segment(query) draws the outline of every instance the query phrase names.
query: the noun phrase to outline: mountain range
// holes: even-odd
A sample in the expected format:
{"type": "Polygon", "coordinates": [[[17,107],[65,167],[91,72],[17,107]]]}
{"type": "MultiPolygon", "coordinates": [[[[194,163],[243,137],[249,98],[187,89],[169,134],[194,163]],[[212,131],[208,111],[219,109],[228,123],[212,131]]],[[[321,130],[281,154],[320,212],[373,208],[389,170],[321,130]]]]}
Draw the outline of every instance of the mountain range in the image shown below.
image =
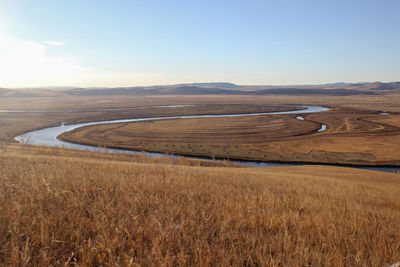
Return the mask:
{"type": "Polygon", "coordinates": [[[271,85],[237,85],[232,83],[222,82],[223,83],[215,82],[211,83],[198,83],[152,86],[118,87],[113,88],[105,87],[84,88],[64,87],[54,87],[14,89],[0,88],[0,97],[6,98],[17,97],[29,98],[31,97],[56,96],[61,94],[73,96],[130,95],[204,95],[217,94],[240,95],[266,95],[270,94],[287,95],[329,95],[336,96],[359,95],[371,95],[400,94],[400,82],[391,82],[387,83],[377,82],[343,83],[334,83],[314,85],[281,85],[277,86],[271,85]]]}

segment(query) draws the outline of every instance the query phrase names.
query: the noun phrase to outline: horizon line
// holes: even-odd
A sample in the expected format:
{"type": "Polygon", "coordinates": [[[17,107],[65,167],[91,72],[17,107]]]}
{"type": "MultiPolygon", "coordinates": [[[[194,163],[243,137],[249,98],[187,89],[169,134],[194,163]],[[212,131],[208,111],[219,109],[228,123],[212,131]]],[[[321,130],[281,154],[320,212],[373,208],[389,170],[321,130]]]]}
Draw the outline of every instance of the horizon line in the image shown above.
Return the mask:
{"type": "Polygon", "coordinates": [[[109,87],[111,86],[84,86],[62,85],[56,85],[34,86],[30,87],[28,86],[20,87],[22,86],[16,87],[6,87],[0,86],[0,89],[50,89],[54,88],[77,89],[85,89],[108,88],[121,88],[144,87],[169,86],[187,85],[202,84],[230,84],[243,87],[254,86],[274,86],[278,87],[291,86],[313,86],[324,85],[347,84],[357,84],[380,83],[400,83],[400,79],[399,81],[391,81],[387,82],[377,81],[370,81],[348,82],[335,82],[317,83],[281,84],[243,84],[225,81],[221,82],[192,82],[188,83],[186,82],[182,83],[164,84],[140,85],[115,86],[109,87]]]}

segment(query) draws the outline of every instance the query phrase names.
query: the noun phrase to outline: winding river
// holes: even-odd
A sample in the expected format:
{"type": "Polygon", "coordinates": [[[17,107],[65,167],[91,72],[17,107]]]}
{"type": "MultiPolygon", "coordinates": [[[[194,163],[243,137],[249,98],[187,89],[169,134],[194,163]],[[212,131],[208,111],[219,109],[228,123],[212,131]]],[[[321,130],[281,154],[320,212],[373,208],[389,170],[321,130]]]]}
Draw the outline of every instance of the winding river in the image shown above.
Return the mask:
{"type": "MultiPolygon", "coordinates": [[[[262,115],[295,114],[316,113],[330,110],[330,108],[318,106],[309,106],[297,105],[292,107],[304,108],[300,110],[296,110],[273,112],[247,113],[235,114],[196,115],[187,115],[177,116],[159,117],[141,118],[98,121],[66,125],[62,124],[59,126],[52,127],[31,131],[15,137],[18,142],[38,145],[42,145],[92,151],[99,152],[104,149],[100,147],[80,144],[71,143],[57,139],[60,134],[82,127],[101,124],[122,123],[159,120],[178,119],[208,118],[223,117],[261,116],[262,115]]],[[[305,165],[298,163],[283,163],[267,162],[251,161],[229,160],[233,163],[239,163],[257,167],[290,166],[301,165],[305,165]]],[[[141,151],[122,149],[108,148],[107,153],[114,153],[141,154],[141,151]]],[[[363,167],[361,168],[393,172],[400,168],[372,167],[363,167]]],[[[193,106],[197,105],[171,105],[169,106],[151,106],[152,109],[161,107],[165,108],[172,107],[170,108],[193,106]]],[[[165,153],[146,152],[147,155],[153,157],[165,157],[165,153]]],[[[318,132],[322,132],[326,129],[326,125],[322,124],[318,132]]],[[[7,111],[3,110],[2,112],[29,112],[24,110],[12,111],[7,111]]],[[[189,158],[200,158],[204,159],[204,157],[188,156],[183,156],[189,158]]],[[[127,108],[132,109],[150,108],[148,107],[127,108]]],[[[65,110],[62,112],[71,111],[84,111],[82,110],[65,110]]],[[[121,109],[103,109],[106,110],[123,110],[121,109]]],[[[53,112],[61,112],[59,109],[53,112]]],[[[54,111],[45,111],[49,113],[54,111]]],[[[304,120],[300,115],[298,119],[302,118],[304,120]]]]}

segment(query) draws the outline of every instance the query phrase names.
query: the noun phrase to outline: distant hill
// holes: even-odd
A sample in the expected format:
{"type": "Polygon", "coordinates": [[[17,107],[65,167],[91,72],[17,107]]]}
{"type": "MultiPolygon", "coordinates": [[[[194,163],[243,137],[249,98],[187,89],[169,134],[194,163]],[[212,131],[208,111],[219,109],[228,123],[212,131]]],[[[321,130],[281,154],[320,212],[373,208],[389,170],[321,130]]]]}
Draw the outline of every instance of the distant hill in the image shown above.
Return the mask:
{"type": "Polygon", "coordinates": [[[400,82],[393,82],[391,83],[380,83],[376,85],[378,86],[372,89],[376,90],[395,90],[400,88],[400,82]]]}
{"type": "Polygon", "coordinates": [[[184,84],[160,86],[140,87],[105,88],[87,89],[80,89],[66,90],[65,93],[72,95],[112,95],[116,94],[137,95],[197,95],[214,94],[245,95],[266,95],[270,94],[289,95],[329,95],[336,96],[359,95],[370,95],[390,93],[400,93],[400,82],[386,83],[358,83],[354,84],[346,83],[340,83],[317,85],[271,86],[241,86],[229,83],[200,83],[184,84]]]}
{"type": "Polygon", "coordinates": [[[239,95],[316,95],[338,96],[359,95],[371,95],[400,94],[400,82],[396,82],[384,83],[380,82],[366,83],[335,83],[316,85],[281,85],[277,86],[271,85],[249,85],[243,86],[225,82],[217,83],[197,83],[153,86],[123,87],[110,88],[106,87],[86,88],[74,88],[62,89],[62,87],[48,87],[44,89],[0,89],[0,97],[36,97],[64,95],[79,96],[95,96],[118,95],[207,95],[216,94],[239,95]]]}
{"type": "Polygon", "coordinates": [[[65,94],[61,91],[57,92],[57,91],[46,89],[10,89],[0,88],[0,98],[28,98],[47,97],[64,95],[65,94]]]}
{"type": "Polygon", "coordinates": [[[213,83],[197,83],[181,84],[177,85],[180,86],[188,86],[203,87],[220,88],[224,89],[228,89],[241,88],[241,86],[232,83],[222,82],[217,82],[213,83]]]}
{"type": "Polygon", "coordinates": [[[162,93],[169,94],[227,94],[232,93],[232,90],[225,89],[217,87],[204,87],[192,85],[180,85],[182,86],[172,87],[168,87],[159,91],[162,93]]]}

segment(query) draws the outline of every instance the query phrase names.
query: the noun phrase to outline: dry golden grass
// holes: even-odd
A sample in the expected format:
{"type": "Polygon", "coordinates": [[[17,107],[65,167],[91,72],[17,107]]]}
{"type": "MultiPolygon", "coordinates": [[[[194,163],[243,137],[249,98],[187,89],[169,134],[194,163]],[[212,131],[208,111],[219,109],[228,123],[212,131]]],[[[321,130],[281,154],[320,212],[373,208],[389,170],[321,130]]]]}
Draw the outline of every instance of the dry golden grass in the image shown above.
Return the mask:
{"type": "Polygon", "coordinates": [[[237,168],[244,167],[244,165],[227,161],[214,161],[203,159],[195,159],[164,154],[163,157],[152,157],[143,152],[136,154],[114,153],[109,153],[108,149],[103,147],[99,147],[99,152],[94,152],[87,150],[66,149],[57,147],[43,146],[24,144],[23,145],[12,143],[0,142],[0,152],[8,152],[14,154],[16,153],[34,155],[67,157],[74,158],[79,158],[84,160],[89,159],[97,159],[124,162],[149,163],[154,164],[165,164],[187,166],[218,167],[233,167],[237,168]]]}
{"type": "Polygon", "coordinates": [[[332,266],[379,266],[400,261],[400,175],[336,167],[310,166],[283,168],[253,169],[211,168],[156,164],[148,164],[33,154],[9,151],[0,155],[0,263],[17,266],[78,264],[82,266],[114,265],[127,266],[141,265],[146,266],[332,266]]]}

